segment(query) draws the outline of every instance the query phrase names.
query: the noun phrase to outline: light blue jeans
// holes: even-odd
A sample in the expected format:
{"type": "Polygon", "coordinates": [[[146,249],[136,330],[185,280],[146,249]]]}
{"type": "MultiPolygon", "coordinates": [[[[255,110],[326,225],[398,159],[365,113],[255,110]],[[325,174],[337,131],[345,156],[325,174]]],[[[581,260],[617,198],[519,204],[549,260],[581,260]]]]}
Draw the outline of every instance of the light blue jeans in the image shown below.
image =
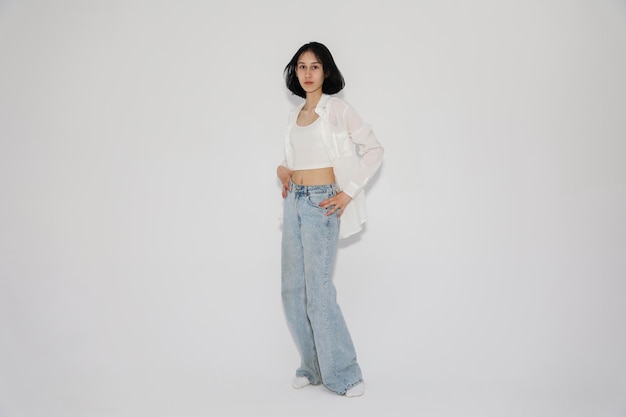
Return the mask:
{"type": "Polygon", "coordinates": [[[320,202],[336,194],[337,190],[336,185],[303,186],[292,183],[290,191],[284,201],[283,231],[282,240],[282,299],[288,325],[301,357],[301,364],[296,372],[296,376],[305,376],[314,385],[322,384],[335,393],[342,395],[350,388],[362,382],[361,370],[357,362],[355,350],[352,340],[336,298],[336,289],[333,283],[333,272],[337,249],[339,226],[339,219],[335,212],[328,217],[325,209],[319,206],[320,202]]]}

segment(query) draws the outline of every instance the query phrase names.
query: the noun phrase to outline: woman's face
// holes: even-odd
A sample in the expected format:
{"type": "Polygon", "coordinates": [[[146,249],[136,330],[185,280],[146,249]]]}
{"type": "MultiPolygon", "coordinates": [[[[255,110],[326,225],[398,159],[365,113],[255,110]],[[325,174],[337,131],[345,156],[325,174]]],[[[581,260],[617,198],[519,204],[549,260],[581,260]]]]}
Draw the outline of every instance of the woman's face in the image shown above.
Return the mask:
{"type": "Polygon", "coordinates": [[[321,92],[322,86],[325,78],[324,75],[323,65],[311,51],[306,51],[300,56],[296,65],[296,74],[301,86],[307,94],[321,92]]]}

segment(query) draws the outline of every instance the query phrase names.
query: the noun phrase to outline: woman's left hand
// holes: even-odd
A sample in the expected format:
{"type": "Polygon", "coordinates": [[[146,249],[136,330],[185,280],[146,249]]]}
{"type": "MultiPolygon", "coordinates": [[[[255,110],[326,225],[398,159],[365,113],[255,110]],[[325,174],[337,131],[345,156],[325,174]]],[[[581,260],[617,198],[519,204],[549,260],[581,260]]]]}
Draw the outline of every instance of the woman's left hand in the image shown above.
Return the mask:
{"type": "Polygon", "coordinates": [[[346,206],[352,201],[351,197],[343,192],[340,192],[334,196],[321,202],[319,205],[323,208],[327,210],[327,216],[332,215],[336,211],[339,218],[341,216],[346,206]]]}

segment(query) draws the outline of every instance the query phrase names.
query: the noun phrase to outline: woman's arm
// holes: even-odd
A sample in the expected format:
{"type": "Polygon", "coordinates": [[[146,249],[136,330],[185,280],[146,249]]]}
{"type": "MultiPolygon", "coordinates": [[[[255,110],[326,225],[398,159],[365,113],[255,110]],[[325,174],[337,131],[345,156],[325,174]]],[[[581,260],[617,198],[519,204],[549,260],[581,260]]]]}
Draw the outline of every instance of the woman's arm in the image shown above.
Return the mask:
{"type": "Polygon", "coordinates": [[[290,192],[290,181],[293,174],[293,171],[290,170],[285,166],[281,164],[277,168],[277,178],[281,181],[282,185],[282,198],[286,198],[288,190],[290,192]]]}
{"type": "Polygon", "coordinates": [[[359,166],[351,173],[348,184],[344,186],[343,191],[353,198],[362,190],[377,171],[382,163],[384,153],[384,149],[374,133],[370,125],[365,123],[353,107],[343,101],[344,107],[341,112],[341,119],[345,128],[348,132],[351,141],[356,145],[359,156],[359,166]]]}

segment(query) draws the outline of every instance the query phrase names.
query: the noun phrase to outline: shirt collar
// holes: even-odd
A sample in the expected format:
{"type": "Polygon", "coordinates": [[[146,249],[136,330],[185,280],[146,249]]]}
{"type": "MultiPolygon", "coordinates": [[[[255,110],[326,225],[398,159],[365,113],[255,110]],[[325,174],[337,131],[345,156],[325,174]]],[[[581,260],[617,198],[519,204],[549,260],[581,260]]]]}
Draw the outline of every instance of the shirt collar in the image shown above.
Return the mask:
{"type": "Polygon", "coordinates": [[[326,106],[328,101],[330,97],[330,95],[326,94],[322,94],[322,95],[317,105],[315,110],[317,114],[321,116],[321,115],[325,114],[326,110],[326,106]]]}

